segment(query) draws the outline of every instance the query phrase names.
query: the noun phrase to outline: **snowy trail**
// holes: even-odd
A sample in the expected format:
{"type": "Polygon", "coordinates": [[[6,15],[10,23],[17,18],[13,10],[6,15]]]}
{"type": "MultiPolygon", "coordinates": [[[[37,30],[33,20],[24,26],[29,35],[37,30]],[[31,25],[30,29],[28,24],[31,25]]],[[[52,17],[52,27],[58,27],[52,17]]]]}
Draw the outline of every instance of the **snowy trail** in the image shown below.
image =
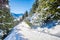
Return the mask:
{"type": "Polygon", "coordinates": [[[59,38],[55,36],[50,35],[42,32],[39,32],[30,28],[25,22],[21,22],[23,23],[19,23],[15,28],[14,26],[12,33],[5,38],[4,40],[60,40],[60,38],[59,38]]]}

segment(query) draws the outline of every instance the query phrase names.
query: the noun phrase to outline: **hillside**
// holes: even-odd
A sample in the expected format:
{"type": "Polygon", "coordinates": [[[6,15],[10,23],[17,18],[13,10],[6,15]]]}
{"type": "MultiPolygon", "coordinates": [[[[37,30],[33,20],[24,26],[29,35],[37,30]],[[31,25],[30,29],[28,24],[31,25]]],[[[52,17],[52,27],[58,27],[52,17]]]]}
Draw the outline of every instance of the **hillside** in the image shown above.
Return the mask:
{"type": "MultiPolygon", "coordinates": [[[[58,0],[57,1],[55,0],[51,1],[53,0],[36,0],[32,6],[31,10],[30,10],[28,18],[26,19],[30,25],[31,23],[33,27],[34,26],[38,27],[37,26],[39,27],[43,27],[43,25],[45,25],[49,24],[50,25],[49,23],[51,22],[54,23],[55,22],[56,23],[59,19],[60,21],[60,1],[58,0]]],[[[53,26],[55,26],[54,24],[53,26]]]]}
{"type": "MultiPolygon", "coordinates": [[[[24,21],[18,24],[18,25],[13,28],[11,34],[7,36],[4,40],[60,40],[60,38],[56,36],[42,32],[40,30],[40,32],[34,29],[31,29],[29,25],[26,25],[28,24],[24,21]]],[[[60,26],[60,25],[59,24],[59,26],[60,26]]]]}
{"type": "MultiPolygon", "coordinates": [[[[13,28],[11,33],[9,33],[11,34],[7,36],[4,40],[60,40],[60,0],[36,0],[32,6],[31,11],[30,9],[29,15],[26,16],[25,14],[22,18],[23,18],[23,21],[19,22],[20,23],[13,28]],[[28,17],[27,18],[27,16],[28,16],[28,17]],[[13,38],[12,39],[12,37],[13,37],[13,38]]],[[[27,14],[28,14],[28,13],[27,12],[27,14]]]]}

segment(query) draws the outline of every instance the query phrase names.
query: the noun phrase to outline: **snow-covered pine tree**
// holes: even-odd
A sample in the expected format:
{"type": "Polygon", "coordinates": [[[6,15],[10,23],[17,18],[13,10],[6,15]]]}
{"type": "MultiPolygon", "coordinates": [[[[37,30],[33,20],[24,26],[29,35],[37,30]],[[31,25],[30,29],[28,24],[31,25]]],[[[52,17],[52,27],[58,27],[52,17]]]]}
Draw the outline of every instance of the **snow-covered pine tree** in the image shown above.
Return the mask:
{"type": "Polygon", "coordinates": [[[8,0],[0,0],[0,29],[4,31],[4,33],[7,33],[8,35],[9,30],[12,28],[14,24],[13,23],[13,18],[10,13],[9,6],[8,2],[9,4],[8,0]]]}
{"type": "Polygon", "coordinates": [[[60,0],[39,0],[38,12],[41,14],[42,12],[42,16],[43,20],[47,19],[45,20],[51,19],[49,20],[53,19],[51,20],[56,20],[60,19],[60,0]]]}
{"type": "Polygon", "coordinates": [[[31,16],[29,18],[31,21],[33,25],[36,23],[36,24],[40,24],[40,26],[45,23],[44,22],[48,22],[49,20],[60,20],[60,0],[36,0],[35,3],[33,5],[29,15],[31,16]],[[37,6],[36,6],[37,5],[37,6]],[[36,15],[35,14],[36,14],[36,15]],[[35,16],[34,16],[35,15],[35,16]],[[34,19],[35,18],[35,19],[34,19]],[[32,19],[32,20],[31,19],[32,19]]]}

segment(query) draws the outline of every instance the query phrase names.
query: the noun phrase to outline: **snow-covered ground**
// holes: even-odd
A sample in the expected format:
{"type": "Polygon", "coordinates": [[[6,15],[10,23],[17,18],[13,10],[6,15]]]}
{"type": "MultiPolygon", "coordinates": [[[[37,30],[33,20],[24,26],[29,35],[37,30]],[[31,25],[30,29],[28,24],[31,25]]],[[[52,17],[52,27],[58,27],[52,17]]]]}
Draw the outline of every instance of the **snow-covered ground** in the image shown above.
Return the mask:
{"type": "MultiPolygon", "coordinates": [[[[10,35],[9,35],[3,40],[60,40],[60,37],[57,37],[46,33],[35,30],[30,28],[28,24],[27,26],[27,23],[23,21],[24,22],[19,23],[18,25],[14,27],[10,35]]],[[[56,29],[55,29],[52,31],[50,32],[55,32],[57,29],[59,30],[60,31],[59,29],[60,27],[60,25],[58,26],[59,28],[56,29]],[[55,30],[55,31],[54,31],[54,30],[55,30]]]]}
{"type": "Polygon", "coordinates": [[[36,30],[40,32],[42,32],[52,35],[56,35],[54,36],[60,37],[60,25],[57,25],[53,28],[49,28],[51,29],[46,28],[42,28],[38,27],[36,30]]]}

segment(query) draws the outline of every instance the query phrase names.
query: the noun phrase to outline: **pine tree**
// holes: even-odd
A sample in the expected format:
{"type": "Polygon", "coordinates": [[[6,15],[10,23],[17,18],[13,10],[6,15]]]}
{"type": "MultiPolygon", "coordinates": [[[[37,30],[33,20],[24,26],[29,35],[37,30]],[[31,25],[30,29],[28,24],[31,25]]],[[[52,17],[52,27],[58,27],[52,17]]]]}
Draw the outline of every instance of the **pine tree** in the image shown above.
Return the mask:
{"type": "MultiPolygon", "coordinates": [[[[36,16],[34,16],[33,19],[34,19],[34,17],[37,19],[34,20],[33,20],[35,24],[37,20],[37,24],[40,24],[40,27],[43,23],[44,25],[44,22],[48,22],[50,20],[60,20],[60,0],[36,0],[34,4],[33,3],[34,7],[33,5],[32,8],[30,12],[31,17],[30,18],[34,15],[35,15],[36,14],[36,16]],[[39,5],[37,7],[34,5],[39,5]],[[38,4],[35,4],[36,3],[38,4]],[[35,14],[34,14],[34,13],[35,13],[35,14]]],[[[33,25],[34,25],[34,24],[33,23],[33,25]]]]}
{"type": "Polygon", "coordinates": [[[35,0],[35,2],[34,2],[30,11],[29,16],[31,16],[35,13],[37,9],[39,4],[38,1],[39,0],[35,0]]]}
{"type": "Polygon", "coordinates": [[[22,16],[22,20],[26,18],[27,16],[28,18],[28,11],[25,11],[24,15],[22,16]]]}
{"type": "Polygon", "coordinates": [[[1,4],[0,2],[1,6],[0,4],[0,29],[4,31],[4,33],[7,33],[7,36],[9,32],[14,25],[13,24],[13,18],[10,13],[9,7],[8,0],[1,0],[3,1],[0,0],[1,4]]]}
{"type": "Polygon", "coordinates": [[[23,15],[22,18],[22,20],[26,17],[23,15]]]}
{"type": "Polygon", "coordinates": [[[28,11],[25,12],[25,17],[29,16],[28,15],[28,11]]]}
{"type": "Polygon", "coordinates": [[[59,0],[40,0],[40,2],[39,2],[39,9],[38,12],[40,12],[40,15],[42,13],[42,15],[43,17],[42,18],[43,18],[43,20],[46,18],[47,19],[49,18],[49,19],[56,20],[60,19],[60,17],[59,17],[60,15],[59,14],[60,14],[60,8],[58,8],[60,6],[60,3],[59,3],[60,1],[59,0]],[[44,18],[44,17],[46,17],[44,18]],[[54,17],[53,16],[54,16],[54,17]],[[49,17],[50,17],[50,18],[49,17]],[[52,18],[53,17],[53,18],[52,18]]]}

